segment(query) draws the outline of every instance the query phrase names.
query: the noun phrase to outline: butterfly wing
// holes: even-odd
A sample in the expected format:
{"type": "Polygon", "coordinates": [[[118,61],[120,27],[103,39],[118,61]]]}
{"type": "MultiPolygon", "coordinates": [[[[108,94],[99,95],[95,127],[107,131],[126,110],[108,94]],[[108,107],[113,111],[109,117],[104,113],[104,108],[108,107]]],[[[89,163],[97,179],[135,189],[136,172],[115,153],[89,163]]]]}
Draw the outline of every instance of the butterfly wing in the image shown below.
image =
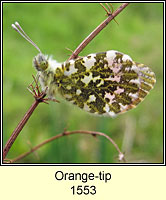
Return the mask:
{"type": "Polygon", "coordinates": [[[137,106],[145,97],[153,87],[155,83],[155,74],[146,65],[134,62],[128,55],[121,53],[117,51],[112,50],[110,51],[94,54],[89,54],[89,55],[75,60],[71,60],[67,62],[62,65],[62,71],[57,79],[58,81],[58,89],[62,96],[67,100],[78,106],[78,107],[91,113],[102,115],[112,116],[112,117],[118,114],[123,113],[137,106]]]}

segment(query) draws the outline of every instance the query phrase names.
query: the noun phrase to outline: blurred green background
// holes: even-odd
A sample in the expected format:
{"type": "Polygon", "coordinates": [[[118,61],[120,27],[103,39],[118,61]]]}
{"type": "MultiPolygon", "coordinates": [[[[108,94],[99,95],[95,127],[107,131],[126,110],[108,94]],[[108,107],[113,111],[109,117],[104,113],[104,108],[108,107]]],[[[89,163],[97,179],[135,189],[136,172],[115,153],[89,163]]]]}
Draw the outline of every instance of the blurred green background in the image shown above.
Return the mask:
{"type": "MultiPolygon", "coordinates": [[[[68,130],[84,130],[99,131],[107,134],[114,139],[121,149],[125,154],[128,163],[163,163],[163,3],[131,3],[128,7],[121,12],[116,18],[118,25],[113,21],[79,54],[81,56],[113,49],[127,54],[131,56],[133,60],[150,66],[156,75],[157,82],[154,88],[141,104],[137,108],[115,118],[93,116],[63,100],[59,98],[61,104],[50,102],[49,106],[45,104],[40,104],[37,108],[13,145],[6,158],[14,158],[47,139],[59,133],[63,132],[64,128],[68,130]]],[[[70,52],[65,49],[65,46],[73,50],[80,44],[85,37],[91,33],[106,17],[103,8],[97,3],[4,3],[3,6],[3,143],[4,145],[19,122],[25,113],[34,101],[32,95],[28,92],[26,88],[32,81],[32,74],[37,74],[33,66],[32,68],[32,60],[34,56],[38,54],[37,50],[11,28],[11,24],[17,21],[21,24],[24,30],[39,47],[44,54],[52,55],[57,61],[62,62],[69,58],[70,52]]],[[[37,152],[33,153],[18,162],[25,163],[118,163],[118,154],[113,145],[106,139],[102,137],[95,139],[91,136],[78,134],[61,138],[40,148],[37,152]]],[[[114,10],[120,6],[120,3],[113,3],[114,10]]]]}

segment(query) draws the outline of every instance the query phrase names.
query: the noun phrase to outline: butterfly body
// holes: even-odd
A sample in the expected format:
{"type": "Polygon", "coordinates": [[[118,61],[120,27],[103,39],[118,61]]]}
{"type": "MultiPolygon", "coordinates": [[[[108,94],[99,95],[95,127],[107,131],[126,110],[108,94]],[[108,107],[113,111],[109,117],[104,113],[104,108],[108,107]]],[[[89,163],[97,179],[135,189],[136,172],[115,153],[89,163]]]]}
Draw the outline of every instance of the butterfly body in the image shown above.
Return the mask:
{"type": "Polygon", "coordinates": [[[38,72],[40,77],[39,79],[43,90],[45,90],[50,98],[55,98],[57,92],[61,94],[62,97],[84,110],[94,114],[102,115],[114,117],[118,114],[123,113],[135,107],[140,103],[153,87],[155,83],[155,75],[150,68],[143,64],[137,63],[132,60],[130,56],[114,50],[109,50],[111,51],[90,54],[87,56],[79,58],[62,63],[58,63],[54,60],[40,53],[34,59],[34,65],[38,72]]]}

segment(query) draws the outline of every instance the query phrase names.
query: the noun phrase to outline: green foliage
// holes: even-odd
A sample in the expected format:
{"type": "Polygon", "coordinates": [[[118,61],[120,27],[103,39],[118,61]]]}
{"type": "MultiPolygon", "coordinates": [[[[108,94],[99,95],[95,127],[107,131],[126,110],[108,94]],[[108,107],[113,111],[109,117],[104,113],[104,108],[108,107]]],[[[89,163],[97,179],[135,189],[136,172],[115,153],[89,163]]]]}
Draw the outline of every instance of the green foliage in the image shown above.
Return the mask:
{"type": "MultiPolygon", "coordinates": [[[[121,149],[125,151],[126,159],[130,162],[163,163],[163,86],[163,16],[163,3],[132,3],[117,16],[118,25],[113,21],[81,52],[80,56],[113,49],[130,55],[133,60],[147,65],[155,72],[156,76],[157,82],[154,88],[142,103],[135,109],[115,118],[99,117],[93,116],[68,103],[59,98],[60,104],[51,102],[49,105],[42,104],[37,108],[13,145],[7,157],[13,158],[26,151],[43,141],[59,133],[63,132],[64,128],[68,130],[88,130],[104,132],[114,139],[121,149]]],[[[26,88],[32,81],[32,74],[36,74],[35,70],[32,66],[32,59],[38,52],[11,28],[11,24],[18,21],[33,41],[37,44],[44,54],[52,55],[57,61],[62,62],[68,59],[70,52],[65,49],[65,46],[73,50],[77,47],[88,34],[105,19],[105,12],[101,6],[97,3],[4,3],[3,6],[3,107],[3,142],[5,143],[19,122],[34,100],[26,88]]],[[[100,137],[96,140],[92,137],[85,135],[74,135],[61,138],[43,147],[35,153],[28,156],[19,162],[30,163],[92,163],[113,163],[117,162],[117,153],[114,147],[104,138],[100,137]]],[[[114,11],[121,3],[113,3],[114,11]]]]}

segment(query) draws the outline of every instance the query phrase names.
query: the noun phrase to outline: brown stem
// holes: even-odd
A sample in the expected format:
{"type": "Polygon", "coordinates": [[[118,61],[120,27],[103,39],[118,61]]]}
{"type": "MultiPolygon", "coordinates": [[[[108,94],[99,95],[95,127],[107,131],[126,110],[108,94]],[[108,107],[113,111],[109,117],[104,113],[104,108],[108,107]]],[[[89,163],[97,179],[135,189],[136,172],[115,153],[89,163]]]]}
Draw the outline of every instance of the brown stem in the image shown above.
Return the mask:
{"type": "Polygon", "coordinates": [[[34,111],[39,104],[40,103],[42,102],[47,103],[45,98],[44,100],[44,98],[46,95],[46,93],[44,92],[40,92],[38,84],[38,82],[34,76],[32,75],[33,78],[35,82],[35,88],[32,83],[31,85],[30,83],[30,87],[29,85],[28,89],[34,97],[35,99],[35,101],[31,106],[19,123],[8,140],[3,150],[3,160],[5,159],[7,154],[9,151],[11,147],[15,141],[17,137],[23,128],[34,111]],[[32,92],[31,90],[32,88],[32,92]]]}
{"type": "Polygon", "coordinates": [[[61,137],[70,135],[75,134],[87,134],[95,136],[97,135],[102,136],[108,139],[114,146],[118,152],[119,154],[119,160],[123,160],[125,163],[126,161],[124,157],[124,155],[120,150],[118,146],[114,141],[114,140],[107,135],[103,133],[99,132],[91,131],[77,130],[75,131],[65,131],[65,132],[52,137],[46,140],[38,145],[34,147],[29,151],[23,154],[22,154],[14,159],[10,160],[10,163],[13,163],[25,157],[31,153],[35,151],[44,145],[53,141],[54,140],[55,140],[61,137]]]}
{"type": "Polygon", "coordinates": [[[41,101],[37,101],[37,99],[31,106],[22,119],[15,129],[10,137],[7,142],[3,150],[3,160],[4,160],[11,147],[19,134],[25,125],[32,114],[33,112],[36,108],[40,102],[41,101]]]}
{"type": "Polygon", "coordinates": [[[78,55],[90,42],[102,29],[106,27],[111,20],[115,18],[113,17],[115,17],[127,6],[128,6],[129,3],[125,3],[121,5],[113,14],[109,15],[107,19],[106,19],[91,33],[90,34],[87,38],[85,38],[83,42],[77,47],[68,60],[76,58],[78,55]]]}

